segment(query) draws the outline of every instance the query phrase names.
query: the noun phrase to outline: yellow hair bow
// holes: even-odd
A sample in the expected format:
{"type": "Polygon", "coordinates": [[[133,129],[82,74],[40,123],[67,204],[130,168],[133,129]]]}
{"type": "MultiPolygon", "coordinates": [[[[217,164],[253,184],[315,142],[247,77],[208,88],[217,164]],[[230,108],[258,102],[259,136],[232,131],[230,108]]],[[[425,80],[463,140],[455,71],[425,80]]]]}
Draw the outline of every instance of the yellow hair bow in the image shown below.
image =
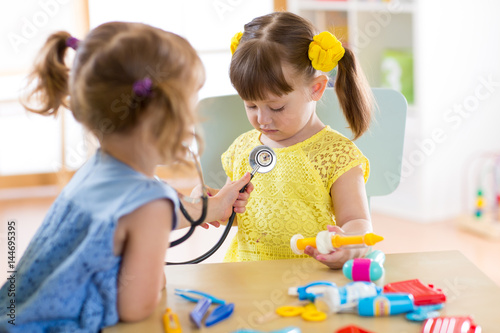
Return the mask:
{"type": "Polygon", "coordinates": [[[342,46],[342,44],[334,35],[327,31],[324,31],[319,34],[314,36],[312,41],[309,46],[308,56],[312,63],[313,68],[327,73],[337,66],[339,60],[343,57],[345,50],[342,46]]]}
{"type": "Polygon", "coordinates": [[[241,38],[243,34],[242,32],[238,32],[232,37],[231,42],[231,47],[230,45],[231,52],[233,55],[236,50],[240,42],[241,38]]]}

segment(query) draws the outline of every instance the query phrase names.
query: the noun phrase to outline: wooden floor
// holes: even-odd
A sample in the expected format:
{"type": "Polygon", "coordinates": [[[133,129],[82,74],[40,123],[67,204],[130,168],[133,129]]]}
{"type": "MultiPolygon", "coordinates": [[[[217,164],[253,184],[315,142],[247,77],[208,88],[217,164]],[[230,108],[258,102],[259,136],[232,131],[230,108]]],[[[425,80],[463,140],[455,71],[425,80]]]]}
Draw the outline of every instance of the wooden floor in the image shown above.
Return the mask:
{"type": "MultiPolygon", "coordinates": [[[[500,286],[500,239],[493,240],[477,236],[458,228],[453,220],[429,224],[421,224],[378,214],[374,211],[372,218],[375,232],[385,238],[383,242],[378,243],[375,247],[387,253],[420,252],[442,250],[459,250],[482,270],[489,277],[500,286]]],[[[19,259],[36,231],[54,199],[51,195],[43,197],[8,199],[9,195],[0,193],[0,254],[2,258],[0,262],[1,275],[7,272],[7,250],[6,246],[7,236],[7,222],[15,219],[17,237],[16,254],[19,259]]],[[[203,230],[197,231],[190,245],[182,245],[169,251],[168,261],[181,261],[192,258],[205,251],[214,243],[221,230],[203,230]]],[[[223,253],[229,242],[228,239],[223,248],[206,262],[216,262],[221,260],[223,253]]],[[[44,192],[38,190],[37,196],[44,192]]],[[[177,235],[183,232],[178,230],[177,235]]]]}

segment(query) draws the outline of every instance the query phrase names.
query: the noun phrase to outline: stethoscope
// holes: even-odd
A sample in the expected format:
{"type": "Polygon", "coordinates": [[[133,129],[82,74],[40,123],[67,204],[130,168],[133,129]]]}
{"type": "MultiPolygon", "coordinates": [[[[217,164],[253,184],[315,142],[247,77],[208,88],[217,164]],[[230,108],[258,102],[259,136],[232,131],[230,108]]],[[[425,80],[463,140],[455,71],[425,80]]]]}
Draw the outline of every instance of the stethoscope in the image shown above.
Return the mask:
{"type": "MultiPolygon", "coordinates": [[[[186,241],[193,233],[196,227],[200,225],[204,222],[207,213],[208,203],[208,196],[202,173],[201,166],[199,162],[198,154],[194,153],[192,149],[189,149],[195,163],[196,169],[201,180],[202,192],[201,198],[195,199],[178,194],[186,202],[196,203],[202,200],[202,213],[198,219],[194,219],[183,206],[179,199],[181,212],[191,225],[187,233],[183,236],[175,241],[171,242],[170,247],[174,247],[186,241]]],[[[251,180],[257,172],[262,173],[266,173],[270,171],[275,167],[277,160],[276,155],[272,148],[265,145],[259,145],[252,150],[249,156],[249,164],[252,169],[251,174],[251,180]]],[[[166,262],[165,265],[195,264],[204,261],[216,252],[224,242],[228,235],[233,224],[236,214],[234,208],[222,235],[218,242],[209,250],[204,254],[194,259],[183,262],[166,262]]],[[[240,191],[241,194],[246,190],[246,185],[240,191]]]]}

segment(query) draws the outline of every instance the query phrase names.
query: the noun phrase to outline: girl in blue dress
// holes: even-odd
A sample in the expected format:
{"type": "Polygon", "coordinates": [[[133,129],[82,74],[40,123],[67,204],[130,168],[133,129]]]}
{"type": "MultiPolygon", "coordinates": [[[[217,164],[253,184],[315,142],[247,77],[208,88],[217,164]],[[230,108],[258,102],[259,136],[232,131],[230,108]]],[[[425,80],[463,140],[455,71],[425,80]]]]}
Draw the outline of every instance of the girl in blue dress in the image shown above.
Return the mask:
{"type": "MultiPolygon", "coordinates": [[[[59,32],[50,36],[40,53],[30,77],[29,92],[24,103],[29,110],[44,115],[56,115],[61,106],[70,108],[76,120],[98,137],[101,146],[85,165],[79,169],[55,201],[17,266],[15,276],[15,294],[9,293],[9,282],[0,289],[0,332],[96,332],[119,321],[136,321],[148,317],[157,305],[165,285],[164,260],[169,243],[170,230],[177,226],[179,201],[175,189],[153,178],[156,165],[182,161],[187,153],[184,142],[193,138],[192,129],[197,121],[195,109],[198,91],[204,82],[203,66],[194,49],[186,40],[176,35],[144,24],[113,22],[104,24],[92,30],[84,40],[78,41],[65,32],[59,32]],[[70,72],[63,61],[69,46],[77,50],[70,72]]],[[[239,180],[225,186],[221,192],[209,199],[207,221],[227,220],[233,209],[238,213],[243,213],[252,185],[243,194],[238,191],[251,179],[248,174],[239,180]]]]}

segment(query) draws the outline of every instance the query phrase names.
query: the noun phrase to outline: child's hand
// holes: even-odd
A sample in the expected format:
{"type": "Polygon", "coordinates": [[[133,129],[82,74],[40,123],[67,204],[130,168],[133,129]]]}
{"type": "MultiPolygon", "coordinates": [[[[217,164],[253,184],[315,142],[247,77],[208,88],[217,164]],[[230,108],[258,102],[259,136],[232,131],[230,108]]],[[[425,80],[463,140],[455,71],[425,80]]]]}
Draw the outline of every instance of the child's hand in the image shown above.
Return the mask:
{"type": "MultiPolygon", "coordinates": [[[[245,212],[249,197],[254,188],[253,184],[250,181],[250,174],[246,173],[240,180],[236,181],[237,183],[235,186],[238,191],[238,196],[236,200],[233,205],[234,210],[235,212],[240,214],[245,212]],[[244,186],[246,186],[244,192],[240,193],[239,192],[244,186]],[[244,185],[240,188],[238,187],[239,185],[240,187],[242,179],[244,185]]],[[[228,216],[224,219],[222,220],[226,220],[232,214],[228,214],[228,216]]],[[[232,182],[230,183],[234,183],[236,182],[232,182]]]]}
{"type": "MultiPolygon", "coordinates": [[[[307,246],[304,251],[304,253],[314,258],[320,262],[333,269],[340,269],[343,267],[344,263],[351,259],[359,258],[365,255],[367,251],[367,248],[351,249],[339,249],[328,254],[323,254],[319,253],[316,249],[310,246],[307,246]]],[[[328,231],[333,232],[343,232],[341,228],[334,226],[328,225],[327,227],[328,231]]]]}
{"type": "Polygon", "coordinates": [[[249,182],[251,178],[248,172],[240,179],[235,181],[230,181],[225,184],[223,188],[218,191],[211,189],[210,194],[215,193],[209,200],[209,210],[207,218],[208,221],[212,221],[214,222],[205,223],[201,226],[208,229],[208,224],[211,224],[217,227],[220,225],[219,221],[226,221],[232,213],[234,206],[234,211],[237,213],[243,213],[245,212],[249,197],[254,188],[253,184],[249,182]],[[246,185],[246,190],[242,193],[238,192],[246,185]]]}
{"type": "Polygon", "coordinates": [[[250,194],[254,190],[253,184],[249,183],[251,178],[250,173],[247,172],[243,177],[238,180],[226,183],[224,187],[220,190],[214,198],[217,198],[220,202],[221,211],[222,215],[219,219],[221,221],[225,221],[229,218],[232,213],[234,206],[234,211],[237,213],[244,213],[247,205],[250,194]],[[245,186],[247,187],[243,193],[238,192],[245,186]]]}
{"type": "MultiPolygon", "coordinates": [[[[194,187],[190,195],[191,198],[197,198],[202,196],[202,186],[203,185],[199,184],[194,187]]],[[[206,186],[207,193],[209,197],[215,196],[220,190],[216,189],[206,186]]]]}
{"type": "MultiPolygon", "coordinates": [[[[190,195],[190,197],[194,198],[203,196],[202,195],[202,188],[201,184],[198,184],[192,191],[190,195]]],[[[216,221],[211,221],[213,222],[205,222],[200,225],[203,229],[208,229],[210,225],[212,225],[217,228],[220,226],[220,222],[216,221]]],[[[215,196],[219,191],[220,190],[216,189],[206,186],[207,196],[211,197],[215,196]]]]}

